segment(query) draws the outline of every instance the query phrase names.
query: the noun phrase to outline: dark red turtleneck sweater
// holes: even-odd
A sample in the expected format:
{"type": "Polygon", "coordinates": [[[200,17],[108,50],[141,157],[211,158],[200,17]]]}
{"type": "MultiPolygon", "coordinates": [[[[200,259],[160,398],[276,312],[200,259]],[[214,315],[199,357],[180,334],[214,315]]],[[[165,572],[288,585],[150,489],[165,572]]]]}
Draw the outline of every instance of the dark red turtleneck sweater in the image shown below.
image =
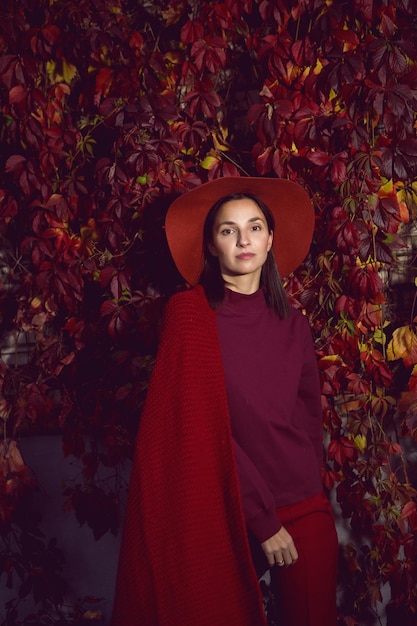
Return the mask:
{"type": "Polygon", "coordinates": [[[276,515],[276,507],[296,503],[316,494],[322,489],[321,472],[323,457],[322,413],[318,369],[311,333],[307,320],[299,311],[292,309],[289,319],[281,320],[267,307],[262,290],[250,295],[240,294],[227,289],[225,301],[218,310],[216,317],[225,375],[227,394],[231,418],[231,425],[244,513],[248,527],[261,543],[276,533],[282,526],[276,515]]]}

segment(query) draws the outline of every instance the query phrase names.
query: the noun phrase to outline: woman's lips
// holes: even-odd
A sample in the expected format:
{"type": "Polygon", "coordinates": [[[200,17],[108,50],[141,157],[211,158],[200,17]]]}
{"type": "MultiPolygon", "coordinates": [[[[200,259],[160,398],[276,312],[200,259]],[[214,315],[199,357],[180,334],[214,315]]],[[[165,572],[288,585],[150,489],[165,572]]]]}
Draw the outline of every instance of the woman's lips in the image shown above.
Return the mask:
{"type": "Polygon", "coordinates": [[[246,253],[242,253],[238,255],[237,256],[238,259],[243,260],[247,260],[252,258],[256,255],[254,253],[250,253],[248,252],[246,253]]]}

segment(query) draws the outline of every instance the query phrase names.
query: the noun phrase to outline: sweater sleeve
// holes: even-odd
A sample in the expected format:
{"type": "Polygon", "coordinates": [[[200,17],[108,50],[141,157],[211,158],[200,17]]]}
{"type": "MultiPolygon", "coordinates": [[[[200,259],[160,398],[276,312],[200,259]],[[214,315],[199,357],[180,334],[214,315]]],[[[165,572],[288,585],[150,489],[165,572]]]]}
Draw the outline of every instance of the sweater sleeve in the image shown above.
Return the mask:
{"type": "Polygon", "coordinates": [[[256,467],[234,438],[233,439],[233,445],[240,488],[243,512],[248,527],[260,543],[268,539],[278,532],[282,526],[277,516],[274,497],[256,467]]]}

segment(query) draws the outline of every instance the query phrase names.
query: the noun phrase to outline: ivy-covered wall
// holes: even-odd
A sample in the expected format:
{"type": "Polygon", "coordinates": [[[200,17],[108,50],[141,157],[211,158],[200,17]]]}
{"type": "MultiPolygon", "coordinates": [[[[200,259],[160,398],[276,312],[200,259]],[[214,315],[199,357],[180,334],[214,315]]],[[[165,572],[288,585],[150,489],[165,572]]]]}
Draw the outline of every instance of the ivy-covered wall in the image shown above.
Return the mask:
{"type": "MultiPolygon", "coordinates": [[[[20,437],[47,432],[61,433],[63,455],[79,459],[80,477],[64,487],[63,504],[92,530],[92,541],[119,528],[120,496],[126,487],[119,470],[131,452],[156,348],[159,323],[165,301],[175,290],[184,288],[166,249],[163,231],[164,214],[172,197],[215,177],[233,175],[279,176],[296,180],[310,192],[316,211],[316,229],[311,254],[301,269],[285,280],[293,305],[302,308],[312,322],[322,383],[326,461],[323,478],[353,534],[341,547],[340,580],[340,624],[372,624],[377,618],[382,589],[388,590],[388,614],[405,625],[417,623],[417,529],[415,469],[412,462],[417,436],[417,336],[414,305],[414,252],[407,247],[417,209],[417,12],[414,0],[354,0],[350,2],[315,0],[166,0],[3,0],[0,10],[0,312],[1,334],[0,387],[0,582],[16,590],[16,599],[0,609],[4,625],[30,623],[19,609],[18,596],[34,594],[42,621],[61,603],[63,588],[55,583],[61,564],[52,544],[37,534],[37,519],[31,514],[30,497],[37,482],[21,453],[20,437]],[[394,278],[407,250],[408,278],[400,292],[394,278]],[[14,349],[28,341],[27,358],[13,359],[14,349]]],[[[58,623],[80,623],[80,617],[65,616],[58,623]]]]}

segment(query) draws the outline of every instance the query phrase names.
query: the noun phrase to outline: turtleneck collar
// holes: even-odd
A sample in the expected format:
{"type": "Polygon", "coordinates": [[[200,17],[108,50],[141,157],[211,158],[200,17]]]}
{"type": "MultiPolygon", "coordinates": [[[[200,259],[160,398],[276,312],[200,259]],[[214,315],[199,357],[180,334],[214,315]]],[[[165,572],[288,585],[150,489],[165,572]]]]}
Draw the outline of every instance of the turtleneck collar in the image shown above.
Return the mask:
{"type": "Polygon", "coordinates": [[[251,294],[246,294],[230,290],[231,289],[225,288],[225,298],[218,310],[223,314],[245,315],[253,313],[258,313],[267,306],[266,303],[263,289],[261,287],[255,292],[251,294]]]}

